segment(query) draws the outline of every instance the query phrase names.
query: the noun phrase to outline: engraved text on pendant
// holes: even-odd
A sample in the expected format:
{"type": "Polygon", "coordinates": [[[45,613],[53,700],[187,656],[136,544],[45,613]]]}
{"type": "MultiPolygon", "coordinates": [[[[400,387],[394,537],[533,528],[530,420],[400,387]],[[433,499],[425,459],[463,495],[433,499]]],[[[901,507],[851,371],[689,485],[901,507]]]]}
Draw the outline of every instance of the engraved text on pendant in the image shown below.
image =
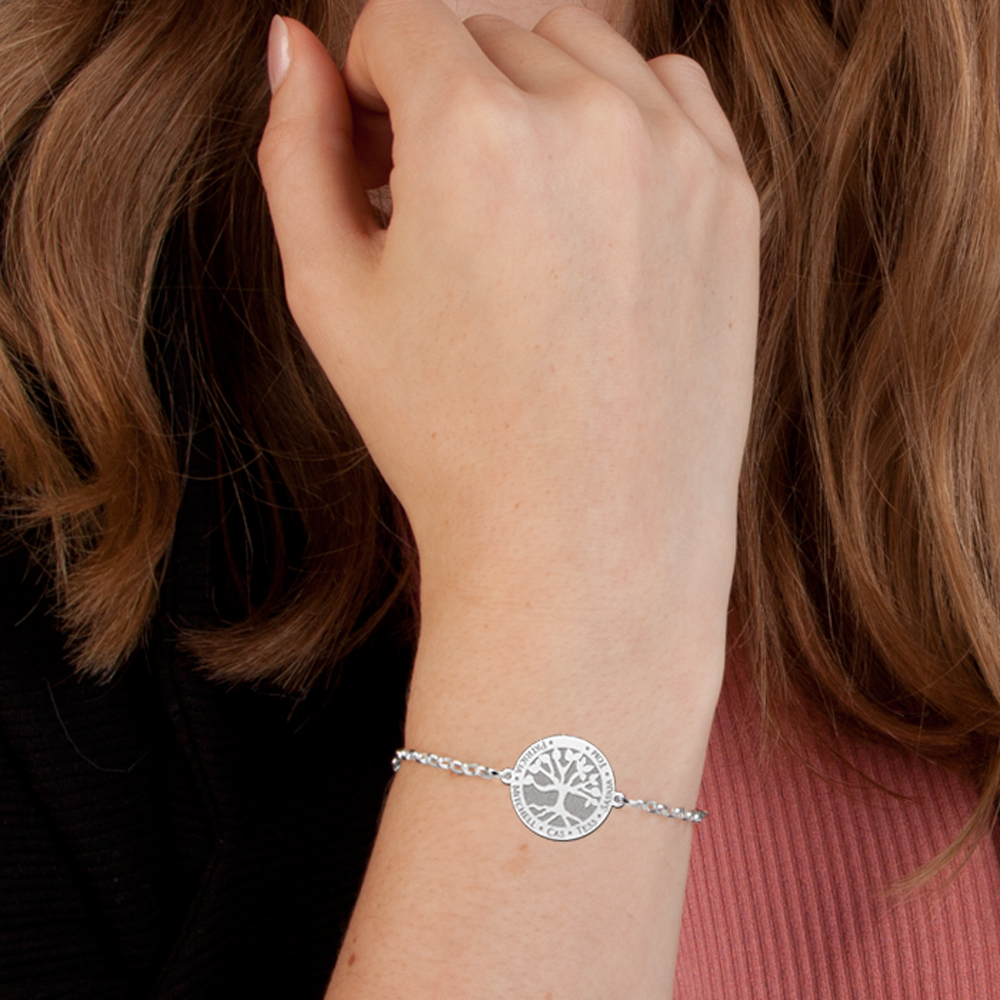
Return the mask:
{"type": "Polygon", "coordinates": [[[525,750],[512,770],[510,785],[512,803],[517,814],[527,827],[540,836],[553,840],[576,840],[589,834],[602,824],[612,810],[615,788],[614,775],[609,762],[597,747],[580,737],[558,735],[541,739],[525,750]]]}

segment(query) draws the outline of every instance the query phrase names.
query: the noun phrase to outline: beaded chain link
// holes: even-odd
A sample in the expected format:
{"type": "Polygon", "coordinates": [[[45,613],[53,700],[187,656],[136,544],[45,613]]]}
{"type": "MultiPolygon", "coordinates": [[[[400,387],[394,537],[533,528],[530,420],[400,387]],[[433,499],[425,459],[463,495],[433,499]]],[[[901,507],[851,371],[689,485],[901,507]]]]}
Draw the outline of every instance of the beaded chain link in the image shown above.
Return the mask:
{"type": "Polygon", "coordinates": [[[461,776],[475,777],[491,780],[498,779],[509,785],[512,769],[499,770],[475,763],[466,763],[449,757],[407,749],[401,749],[396,751],[392,761],[393,772],[398,772],[403,761],[411,761],[422,765],[439,768],[461,776]]]}

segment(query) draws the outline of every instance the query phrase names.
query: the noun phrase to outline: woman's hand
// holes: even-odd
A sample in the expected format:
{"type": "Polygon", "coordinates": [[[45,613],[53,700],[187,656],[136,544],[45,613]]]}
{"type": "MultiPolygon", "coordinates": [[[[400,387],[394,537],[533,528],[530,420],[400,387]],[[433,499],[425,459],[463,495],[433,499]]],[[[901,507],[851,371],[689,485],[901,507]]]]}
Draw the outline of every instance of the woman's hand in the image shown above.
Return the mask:
{"type": "Polygon", "coordinates": [[[440,591],[507,606],[536,580],[571,609],[606,607],[611,593],[633,607],[638,594],[675,610],[687,602],[723,615],[732,569],[737,481],[748,418],[757,313],[759,207],[731,130],[699,66],[683,56],[665,56],[647,63],[599,16],[577,6],[553,10],[531,33],[497,16],[479,16],[462,23],[438,0],[372,0],[358,20],[341,78],[313,35],[289,20],[293,69],[277,89],[259,160],[280,244],[291,310],[410,519],[420,550],[425,604],[440,591]],[[388,110],[392,125],[392,218],[387,230],[379,229],[358,176],[372,169],[356,161],[348,96],[368,112],[388,110]]]}

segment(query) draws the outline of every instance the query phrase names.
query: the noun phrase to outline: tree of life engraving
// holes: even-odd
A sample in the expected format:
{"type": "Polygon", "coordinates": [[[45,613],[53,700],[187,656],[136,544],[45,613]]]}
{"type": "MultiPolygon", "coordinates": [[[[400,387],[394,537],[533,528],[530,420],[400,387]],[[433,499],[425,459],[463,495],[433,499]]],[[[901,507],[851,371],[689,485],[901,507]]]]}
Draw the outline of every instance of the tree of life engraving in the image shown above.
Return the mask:
{"type": "Polygon", "coordinates": [[[523,780],[524,805],[537,821],[551,827],[569,830],[577,829],[593,815],[600,805],[605,790],[604,783],[599,767],[585,752],[565,746],[557,746],[541,753],[528,767],[523,780]]]}

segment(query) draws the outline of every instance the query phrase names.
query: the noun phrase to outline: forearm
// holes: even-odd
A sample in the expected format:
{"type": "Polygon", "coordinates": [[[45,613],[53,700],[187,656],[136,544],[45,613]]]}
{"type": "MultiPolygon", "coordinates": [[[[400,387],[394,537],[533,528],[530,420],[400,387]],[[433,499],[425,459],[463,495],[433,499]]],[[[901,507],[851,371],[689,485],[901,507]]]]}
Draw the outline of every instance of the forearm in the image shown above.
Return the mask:
{"type": "MultiPolygon", "coordinates": [[[[552,842],[537,836],[520,823],[503,784],[450,775],[435,769],[404,764],[391,790],[366,881],[328,995],[339,1000],[352,998],[595,997],[663,998],[670,996],[693,824],[627,809],[616,810],[596,832],[575,842],[552,842]]],[[[686,633],[671,643],[669,630],[659,626],[660,662],[626,663],[607,657],[617,645],[644,645],[620,636],[600,642],[593,621],[579,624],[587,643],[568,637],[559,650],[554,622],[545,619],[533,629],[528,613],[504,626],[497,620],[445,634],[425,630],[418,655],[407,723],[408,746],[494,767],[511,766],[523,750],[541,737],[561,733],[582,736],[601,748],[614,768],[617,787],[628,795],[689,807],[695,804],[721,672],[723,624],[714,642],[695,649],[686,633]]]]}

